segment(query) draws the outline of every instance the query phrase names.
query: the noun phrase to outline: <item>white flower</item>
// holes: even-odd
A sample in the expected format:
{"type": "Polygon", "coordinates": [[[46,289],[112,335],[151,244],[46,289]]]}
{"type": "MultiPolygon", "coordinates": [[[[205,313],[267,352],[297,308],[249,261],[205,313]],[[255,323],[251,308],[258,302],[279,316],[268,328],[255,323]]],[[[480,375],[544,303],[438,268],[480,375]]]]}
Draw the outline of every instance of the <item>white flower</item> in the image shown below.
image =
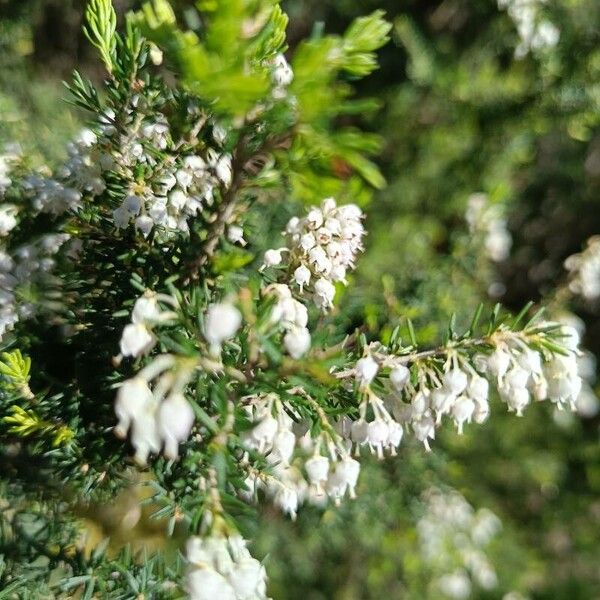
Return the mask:
{"type": "MultiPolygon", "coordinates": [[[[436,415],[436,424],[440,424],[443,415],[449,414],[456,400],[456,396],[447,391],[444,387],[432,389],[430,397],[430,404],[436,415]]],[[[413,411],[418,416],[426,410],[428,404],[424,403],[420,411],[413,411]]]]}
{"type": "Polygon", "coordinates": [[[115,403],[115,411],[118,421],[114,431],[116,435],[123,438],[130,432],[132,445],[135,449],[135,460],[142,465],[146,463],[148,456],[151,452],[157,453],[160,449],[161,441],[156,425],[156,414],[157,402],[150,389],[146,380],[139,376],[126,381],[119,387],[115,403]]]}
{"type": "Polygon", "coordinates": [[[476,409],[476,406],[473,400],[466,396],[459,396],[453,404],[451,411],[459,434],[463,434],[463,426],[465,422],[470,422],[476,409]]]}
{"type": "MultiPolygon", "coordinates": [[[[361,222],[362,214],[358,207],[351,205],[337,207],[335,200],[327,197],[322,203],[322,208],[312,208],[304,219],[292,218],[285,229],[289,240],[290,262],[289,267],[293,268],[293,278],[301,292],[311,294],[316,305],[325,311],[332,307],[335,294],[334,282],[341,282],[347,285],[346,276],[348,269],[354,268],[357,253],[362,250],[362,237],[365,233],[361,222]]],[[[265,258],[263,268],[271,263],[278,264],[282,259],[274,254],[265,258]]]]}
{"type": "Polygon", "coordinates": [[[237,534],[230,537],[211,536],[205,538],[191,537],[186,544],[186,558],[189,564],[186,586],[192,600],[266,600],[266,573],[262,564],[251,556],[246,547],[246,541],[237,534]]]}
{"type": "Polygon", "coordinates": [[[355,460],[349,457],[345,457],[344,459],[333,464],[333,468],[330,471],[326,486],[327,492],[334,500],[339,501],[347,492],[351,498],[355,498],[355,491],[360,471],[360,464],[355,460]]]}
{"type": "Polygon", "coordinates": [[[582,381],[578,373],[577,361],[575,356],[571,354],[567,356],[556,355],[544,365],[545,378],[547,382],[547,394],[551,401],[558,403],[559,407],[567,403],[573,407],[582,389],[582,381]]]}
{"type": "Polygon", "coordinates": [[[245,444],[249,447],[257,450],[260,452],[264,452],[272,446],[278,429],[278,421],[268,412],[262,416],[253,429],[244,433],[242,437],[245,444]]]}
{"type": "Polygon", "coordinates": [[[542,364],[541,357],[540,353],[527,348],[518,356],[518,362],[521,367],[531,375],[535,376],[539,376],[542,372],[542,364]]]}
{"type": "MultiPolygon", "coordinates": [[[[412,415],[417,418],[419,418],[425,414],[428,410],[430,402],[431,392],[427,389],[423,388],[416,393],[411,402],[412,415]]],[[[449,395],[443,390],[445,396],[449,395]]]]}
{"type": "Polygon", "coordinates": [[[410,378],[410,370],[406,366],[402,365],[398,365],[393,368],[390,373],[390,381],[395,390],[399,392],[403,390],[410,378]]]}
{"type": "Polygon", "coordinates": [[[337,281],[344,283],[345,285],[347,284],[346,277],[346,267],[340,264],[336,264],[332,266],[330,272],[330,276],[332,281],[339,282],[337,281]]]}
{"type": "Polygon", "coordinates": [[[142,215],[137,217],[134,222],[136,230],[140,231],[144,237],[148,237],[154,225],[154,221],[150,217],[146,215],[142,215]]]}
{"type": "Polygon", "coordinates": [[[187,578],[187,589],[190,596],[190,600],[214,600],[218,598],[220,600],[238,600],[234,588],[225,577],[210,567],[201,566],[189,571],[187,578]]]}
{"type": "Polygon", "coordinates": [[[321,227],[323,223],[323,214],[320,209],[316,208],[312,208],[309,212],[306,217],[306,221],[308,225],[311,229],[315,230],[321,227]]]}
{"type": "Polygon", "coordinates": [[[444,374],[443,379],[444,386],[452,395],[459,395],[466,389],[468,381],[467,376],[464,372],[457,368],[454,368],[444,374]]]}
{"type": "Polygon", "coordinates": [[[272,62],[273,69],[272,72],[272,76],[275,83],[279,86],[287,87],[292,82],[293,78],[293,72],[284,55],[280,53],[275,56],[272,62]]]}
{"type": "Polygon", "coordinates": [[[306,306],[292,298],[291,296],[283,297],[279,295],[280,299],[273,309],[272,316],[272,322],[280,322],[284,328],[289,329],[296,327],[305,328],[308,322],[308,312],[306,306]]]}
{"type": "Polygon", "coordinates": [[[233,173],[232,168],[231,157],[227,155],[222,155],[217,162],[215,166],[215,171],[218,179],[222,182],[225,187],[229,187],[231,183],[233,173]]]}
{"type": "Polygon", "coordinates": [[[205,318],[204,325],[204,333],[205,337],[210,344],[215,347],[220,347],[222,342],[233,337],[241,326],[242,316],[239,310],[231,304],[227,303],[221,303],[219,304],[211,304],[208,308],[205,318]]]}
{"type": "Polygon", "coordinates": [[[315,282],[314,287],[315,296],[317,301],[317,305],[325,311],[333,305],[333,300],[335,296],[335,286],[326,279],[322,278],[315,282]]]}
{"type": "Polygon", "coordinates": [[[321,205],[321,210],[324,215],[328,215],[336,209],[337,205],[335,198],[329,197],[322,200],[321,205]]]}
{"type": "Polygon", "coordinates": [[[122,204],[122,208],[128,212],[131,216],[135,216],[139,215],[143,203],[143,199],[136,195],[130,194],[125,199],[122,204]]]}
{"type": "Polygon", "coordinates": [[[247,243],[244,237],[244,231],[242,227],[235,225],[230,225],[227,230],[227,237],[230,242],[235,244],[239,244],[244,247],[247,243]]]}
{"type": "MultiPolygon", "coordinates": [[[[235,591],[237,600],[254,600],[264,596],[266,589],[264,582],[266,577],[264,567],[260,562],[248,555],[235,563],[235,568],[228,574],[228,580],[235,591]]],[[[215,595],[214,599],[218,598],[215,595]]]]}
{"type": "Polygon", "coordinates": [[[168,201],[170,206],[174,208],[176,212],[180,212],[186,205],[188,201],[188,197],[181,189],[176,189],[171,191],[168,197],[168,201]]]}
{"type": "Polygon", "coordinates": [[[502,215],[501,207],[498,205],[490,205],[487,195],[479,193],[471,195],[468,200],[468,204],[465,216],[472,234],[481,234],[483,238],[483,246],[488,256],[492,261],[500,262],[508,258],[512,244],[512,237],[507,228],[506,220],[502,215]]]}
{"type": "Polygon", "coordinates": [[[428,440],[435,438],[435,423],[432,417],[425,413],[424,415],[415,420],[412,421],[413,430],[417,439],[423,443],[427,451],[431,451],[428,440]]]}
{"type": "Polygon", "coordinates": [[[394,421],[388,422],[388,437],[387,444],[391,451],[391,455],[395,455],[395,449],[400,445],[403,435],[403,429],[400,423],[394,421]]]}
{"type": "Polygon", "coordinates": [[[304,327],[294,327],[286,333],[283,340],[286,350],[293,359],[298,359],[306,353],[310,349],[311,341],[311,336],[309,330],[304,327]]]}
{"type": "Polygon", "coordinates": [[[131,213],[122,205],[113,211],[113,218],[115,225],[118,229],[123,229],[127,227],[132,217],[131,213]]]}
{"type": "Polygon", "coordinates": [[[155,411],[155,406],[148,405],[145,410],[136,416],[131,425],[131,443],[135,449],[135,460],[141,465],[145,465],[149,454],[160,452],[161,442],[158,432],[155,411]]]}
{"type": "Polygon", "coordinates": [[[461,570],[450,574],[444,575],[438,579],[437,583],[443,594],[455,600],[466,600],[471,594],[471,582],[466,572],[461,570]]]}
{"type": "Polygon", "coordinates": [[[274,499],[275,504],[279,507],[284,514],[288,514],[293,520],[296,518],[299,500],[297,490],[290,487],[281,486],[277,492],[274,499]]]}
{"type": "Polygon", "coordinates": [[[0,236],[4,237],[17,225],[17,221],[16,216],[17,210],[14,205],[2,205],[0,208],[0,236]]]}
{"type": "Polygon", "coordinates": [[[377,374],[379,367],[376,361],[369,355],[367,355],[357,361],[355,368],[356,380],[359,384],[360,387],[366,387],[371,383],[377,374]]]}
{"type": "Polygon", "coordinates": [[[307,232],[300,237],[299,246],[302,250],[306,253],[313,249],[317,244],[315,236],[312,232],[307,232]]]}
{"type": "Polygon", "coordinates": [[[282,253],[283,249],[270,249],[265,252],[263,263],[263,267],[271,267],[279,265],[283,261],[282,253]]]}
{"type": "Polygon", "coordinates": [[[515,411],[518,416],[521,416],[523,409],[530,403],[530,395],[528,390],[524,387],[515,387],[508,385],[504,385],[499,388],[501,397],[506,403],[511,411],[515,411]]]}
{"type": "Polygon", "coordinates": [[[315,246],[308,252],[308,259],[310,263],[314,269],[317,273],[327,273],[331,270],[332,266],[332,262],[328,256],[325,250],[320,246],[315,246]]]}
{"type": "Polygon", "coordinates": [[[504,261],[509,257],[512,244],[512,236],[506,228],[506,224],[503,219],[494,222],[494,226],[490,226],[485,241],[485,248],[490,259],[495,262],[500,262],[504,261]]]}
{"type": "Polygon", "coordinates": [[[491,374],[499,379],[502,379],[509,367],[511,360],[510,354],[500,348],[496,348],[492,354],[487,358],[487,368],[491,374]]]}
{"type": "Polygon", "coordinates": [[[539,380],[534,383],[532,390],[534,397],[537,401],[542,401],[548,399],[548,384],[547,380],[542,376],[539,380]]]}
{"type": "Polygon", "coordinates": [[[288,222],[286,226],[285,233],[291,235],[295,235],[299,233],[300,229],[301,222],[298,217],[294,216],[288,222]]]}
{"type": "Polygon", "coordinates": [[[383,447],[387,444],[389,437],[389,427],[387,423],[381,419],[375,419],[368,424],[367,431],[367,442],[370,446],[372,451],[375,451],[380,459],[383,458],[383,447]]]}
{"type": "Polygon", "coordinates": [[[195,418],[193,410],[190,404],[181,393],[174,393],[161,403],[158,413],[158,432],[164,444],[164,453],[167,458],[172,459],[176,459],[178,455],[178,444],[187,440],[191,431],[195,418]]]}
{"type": "Polygon", "coordinates": [[[305,466],[309,481],[312,484],[318,486],[327,481],[329,470],[329,460],[326,456],[316,455],[306,461],[305,466]]]}
{"type": "Polygon", "coordinates": [[[354,443],[359,444],[363,444],[366,442],[368,433],[368,423],[364,419],[360,419],[352,423],[351,430],[351,438],[354,443]]]}
{"type": "Polygon", "coordinates": [[[526,370],[521,368],[517,366],[515,366],[506,373],[505,380],[505,385],[515,388],[525,388],[529,379],[529,374],[526,370]]]}
{"type": "Polygon", "coordinates": [[[273,457],[274,461],[278,463],[288,464],[293,454],[296,442],[296,437],[292,431],[288,429],[280,429],[275,436],[272,443],[273,448],[269,458],[273,457]]]}
{"type": "Polygon", "coordinates": [[[146,381],[140,378],[135,378],[124,381],[118,389],[115,405],[115,412],[118,419],[118,423],[114,430],[117,437],[125,438],[133,420],[151,404],[153,400],[153,395],[146,381]]]}
{"type": "Polygon", "coordinates": [[[311,277],[311,273],[309,269],[304,265],[300,265],[295,269],[294,274],[294,279],[296,283],[300,288],[301,292],[304,286],[309,285],[311,277]]]}
{"type": "Polygon", "coordinates": [[[151,323],[159,319],[161,313],[155,293],[148,293],[136,299],[132,312],[132,318],[131,316],[132,323],[145,323],[143,324],[151,323]]]}
{"type": "Polygon", "coordinates": [[[487,401],[489,393],[489,382],[484,378],[477,375],[473,375],[471,379],[467,388],[467,393],[471,398],[477,402],[482,402],[487,401]]]}
{"type": "Polygon", "coordinates": [[[125,357],[136,357],[150,353],[156,342],[156,338],[143,323],[131,323],[124,328],[120,343],[121,354],[125,357]]]}
{"type": "Polygon", "coordinates": [[[600,297],[600,236],[593,236],[587,242],[586,248],[582,253],[573,255],[567,258],[565,262],[565,267],[569,272],[570,281],[569,288],[573,293],[581,295],[585,299],[590,300],[594,300],[600,297]]]}
{"type": "Polygon", "coordinates": [[[336,253],[329,252],[329,244],[332,240],[332,232],[325,227],[322,227],[317,230],[315,235],[317,243],[321,245],[327,245],[327,251],[326,249],[327,254],[331,255],[336,253]]]}

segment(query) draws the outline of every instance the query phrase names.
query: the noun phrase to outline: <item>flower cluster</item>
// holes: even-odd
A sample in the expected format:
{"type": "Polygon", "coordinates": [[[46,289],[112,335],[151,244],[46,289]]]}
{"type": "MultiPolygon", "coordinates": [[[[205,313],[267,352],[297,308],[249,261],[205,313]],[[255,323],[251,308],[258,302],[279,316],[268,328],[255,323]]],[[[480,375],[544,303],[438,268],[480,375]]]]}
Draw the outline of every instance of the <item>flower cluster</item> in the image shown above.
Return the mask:
{"type": "Polygon", "coordinates": [[[1,199],[5,191],[12,183],[11,172],[13,169],[15,163],[18,159],[20,155],[20,148],[14,144],[7,144],[0,156],[0,199],[1,199]]]}
{"type": "Polygon", "coordinates": [[[203,207],[211,206],[216,189],[225,189],[230,185],[232,176],[231,156],[219,150],[225,139],[225,131],[216,123],[204,124],[211,136],[211,144],[186,153],[180,150],[183,141],[173,142],[166,118],[149,107],[143,96],[135,96],[131,102],[117,114],[113,109],[106,109],[92,129],[84,129],[68,147],[69,158],[53,177],[40,173],[29,176],[24,183],[24,188],[32,198],[35,210],[56,215],[80,210],[84,202],[100,195],[106,190],[108,181],[117,178],[124,187],[118,206],[110,211],[109,216],[117,229],[124,229],[132,225],[146,238],[154,228],[167,233],[174,231],[189,232],[188,220],[196,216],[203,207]],[[145,117],[146,112],[152,113],[153,117],[145,117]]]}
{"type": "Polygon", "coordinates": [[[82,205],[81,200],[81,194],[76,188],[71,187],[56,179],[37,174],[28,177],[24,183],[24,189],[32,196],[34,207],[37,211],[54,215],[60,215],[68,211],[76,211],[80,209],[82,205]]]}
{"type": "Polygon", "coordinates": [[[560,37],[560,30],[550,21],[542,17],[541,9],[546,0],[498,0],[498,7],[502,10],[506,10],[516,26],[519,34],[520,42],[515,50],[515,58],[522,58],[532,51],[537,51],[556,46],[560,37]]]}
{"type": "Polygon", "coordinates": [[[469,230],[472,235],[480,235],[483,239],[483,245],[488,256],[493,262],[501,262],[508,258],[512,244],[512,237],[507,228],[506,220],[502,215],[500,207],[496,205],[490,205],[487,195],[479,193],[469,196],[465,217],[469,226],[469,230]]]}
{"type": "Polygon", "coordinates": [[[107,187],[101,173],[107,168],[106,162],[97,150],[98,139],[95,133],[89,129],[84,129],[78,135],[67,147],[69,157],[66,162],[58,171],[54,177],[49,177],[42,173],[34,174],[27,177],[24,182],[24,189],[32,197],[34,209],[39,212],[60,215],[68,211],[73,212],[78,211],[82,206],[83,195],[86,194],[93,198],[103,193],[107,187]]]}
{"type": "Polygon", "coordinates": [[[177,368],[176,359],[169,355],[161,355],[143,369],[133,378],[122,383],[118,390],[115,405],[115,411],[118,421],[114,431],[118,437],[125,438],[130,432],[130,440],[135,449],[135,458],[138,463],[145,464],[150,453],[159,453],[164,446],[164,455],[173,460],[178,457],[178,445],[189,437],[194,421],[194,411],[182,392],[193,374],[189,369],[177,368]],[[154,380],[153,389],[149,384],[154,380]]]}
{"type": "Polygon", "coordinates": [[[266,591],[266,572],[263,565],[251,556],[246,546],[246,541],[239,535],[226,536],[212,535],[205,537],[193,537],[188,540],[186,548],[186,558],[188,562],[187,589],[191,600],[267,600],[266,591]]]}
{"type": "Polygon", "coordinates": [[[0,205],[0,237],[4,237],[8,235],[17,225],[17,208],[15,205],[7,203],[0,205]]]}
{"type": "Polygon", "coordinates": [[[138,106],[128,110],[121,117],[127,124],[118,129],[113,124],[116,118],[114,112],[109,111],[103,116],[106,123],[102,128],[105,139],[104,161],[111,170],[117,173],[122,181],[129,181],[129,189],[118,207],[112,211],[113,224],[119,229],[125,229],[133,223],[135,229],[147,237],[155,227],[167,232],[176,231],[187,233],[189,229],[188,220],[197,215],[202,208],[212,204],[214,192],[221,186],[224,190],[230,185],[232,176],[231,156],[218,150],[225,138],[225,131],[216,124],[212,124],[212,146],[190,154],[178,150],[182,143],[172,140],[169,123],[162,115],[154,113],[151,119],[140,119],[138,106]],[[146,174],[141,184],[135,174],[137,169],[143,169],[146,174]]]}
{"type": "MultiPolygon", "coordinates": [[[[135,458],[140,464],[145,464],[150,453],[158,453],[162,450],[167,458],[174,459],[178,457],[178,445],[188,439],[195,419],[193,409],[185,397],[185,390],[199,365],[197,361],[181,359],[169,354],[161,354],[140,370],[134,377],[123,382],[118,389],[115,404],[115,411],[118,421],[114,431],[118,437],[125,438],[129,433],[131,443],[135,449],[135,458]]],[[[138,357],[150,353],[158,340],[152,329],[162,323],[167,323],[177,316],[175,312],[161,309],[160,302],[177,309],[177,301],[170,296],[147,291],[134,304],[130,323],[124,328],[120,342],[121,357],[138,357]]],[[[213,356],[220,351],[222,342],[234,336],[241,324],[241,315],[235,306],[227,303],[209,305],[204,321],[204,334],[213,356]]],[[[214,370],[220,368],[220,362],[211,363],[214,370]]]]}
{"type": "Polygon", "coordinates": [[[284,347],[291,357],[297,359],[301,357],[310,349],[311,341],[311,337],[310,332],[307,327],[308,321],[308,311],[305,305],[293,298],[292,290],[285,284],[271,284],[264,289],[264,294],[276,296],[277,300],[274,306],[271,316],[271,320],[275,323],[279,324],[286,332],[283,339],[284,347]]]}
{"type": "MultiPolygon", "coordinates": [[[[46,234],[31,243],[19,246],[10,253],[0,249],[0,340],[19,320],[31,318],[45,308],[56,308],[58,304],[60,281],[52,274],[56,264],[55,256],[70,239],[69,234],[46,234]],[[38,288],[41,292],[39,297],[32,291],[38,288]]],[[[77,252],[77,245],[74,240],[65,251],[72,255],[77,252]]]]}
{"type": "Polygon", "coordinates": [[[245,483],[250,492],[242,495],[249,500],[253,498],[253,491],[260,489],[285,513],[295,518],[299,505],[305,502],[321,506],[329,498],[338,503],[347,494],[353,499],[361,465],[350,456],[349,449],[343,442],[342,436],[325,421],[323,431],[313,439],[307,424],[295,421],[288,413],[294,414],[292,406],[283,404],[280,398],[273,394],[242,399],[249,418],[254,424],[253,428],[241,434],[242,443],[249,449],[265,455],[270,466],[269,474],[251,470],[245,483]]]}
{"type": "Polygon", "coordinates": [[[445,493],[436,488],[430,488],[423,495],[425,512],[417,524],[417,529],[420,551],[425,563],[436,573],[444,573],[432,579],[431,586],[446,597],[461,600],[469,598],[475,585],[485,590],[491,590],[497,586],[497,576],[492,564],[486,554],[485,549],[501,528],[501,521],[488,508],[475,511],[462,495],[453,490],[445,493]]]}
{"type": "MultiPolygon", "coordinates": [[[[383,401],[371,391],[370,385],[379,371],[379,366],[372,356],[368,354],[357,361],[354,371],[356,383],[360,394],[364,394],[364,398],[360,405],[359,418],[351,424],[349,430],[351,442],[355,445],[357,455],[362,446],[367,446],[372,453],[376,453],[379,458],[383,458],[384,449],[388,451],[391,455],[395,455],[396,449],[400,444],[404,433],[401,424],[393,417],[383,401]]],[[[394,369],[393,380],[402,385],[400,379],[403,375],[399,369],[394,369]]]]}
{"type": "Polygon", "coordinates": [[[341,378],[353,376],[362,399],[359,419],[351,425],[351,439],[358,446],[367,445],[381,457],[385,449],[394,450],[402,438],[402,425],[410,426],[416,438],[429,450],[429,440],[435,438],[435,431],[445,416],[451,417],[460,435],[466,423],[483,423],[489,416],[489,399],[490,383],[494,386],[510,411],[520,415],[533,398],[539,401],[549,399],[560,409],[567,405],[573,410],[582,387],[577,363],[579,336],[572,327],[543,323],[529,336],[507,330],[500,330],[481,343],[481,350],[487,349],[487,353],[481,352],[472,353],[461,352],[456,348],[442,349],[438,357],[424,358],[392,355],[380,344],[372,344],[366,350],[366,355],[357,361],[353,369],[338,374],[341,378]],[[529,347],[539,334],[543,337],[545,329],[559,329],[560,349],[540,351],[529,347]],[[387,375],[387,383],[379,381],[385,399],[376,392],[375,380],[383,370],[387,375]]]}
{"type": "Polygon", "coordinates": [[[357,256],[363,249],[362,240],[365,232],[362,222],[362,211],[355,205],[351,204],[339,206],[333,198],[328,198],[322,201],[320,208],[315,207],[302,219],[295,217],[290,220],[286,228],[289,245],[278,249],[270,249],[265,253],[263,268],[274,267],[284,264],[288,269],[292,281],[298,288],[300,293],[309,292],[316,306],[324,312],[332,308],[335,295],[335,284],[339,282],[346,284],[346,275],[349,270],[354,268],[357,256]]]}
{"type": "Polygon", "coordinates": [[[565,267],[569,273],[569,288],[571,292],[580,296],[586,300],[592,301],[600,298],[600,236],[593,236],[587,242],[586,248],[580,253],[572,255],[565,260],[565,267]]]}
{"type": "MultiPolygon", "coordinates": [[[[596,358],[591,352],[580,348],[577,355],[577,370],[582,382],[582,388],[576,400],[576,412],[580,417],[591,418],[598,414],[600,407],[600,402],[594,390],[597,374],[597,363],[596,358]]],[[[586,328],[584,322],[574,314],[567,312],[561,312],[555,316],[557,321],[567,327],[572,328],[580,339],[584,336],[586,328]]],[[[571,422],[572,415],[564,411],[556,410],[554,417],[564,423],[571,422]]]]}

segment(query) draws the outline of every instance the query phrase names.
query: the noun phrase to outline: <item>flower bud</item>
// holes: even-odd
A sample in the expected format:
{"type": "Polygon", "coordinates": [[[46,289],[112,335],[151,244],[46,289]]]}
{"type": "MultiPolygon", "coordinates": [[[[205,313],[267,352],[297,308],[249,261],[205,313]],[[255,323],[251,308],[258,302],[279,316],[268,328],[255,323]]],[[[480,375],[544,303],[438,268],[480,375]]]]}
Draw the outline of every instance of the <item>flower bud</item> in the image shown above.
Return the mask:
{"type": "Polygon", "coordinates": [[[408,382],[410,378],[410,371],[405,365],[399,365],[394,367],[390,373],[390,382],[394,388],[398,392],[402,391],[408,382]]]}
{"type": "Polygon", "coordinates": [[[374,379],[378,371],[379,367],[376,361],[369,355],[367,355],[357,361],[355,368],[356,380],[362,388],[363,387],[368,386],[374,379]]]}

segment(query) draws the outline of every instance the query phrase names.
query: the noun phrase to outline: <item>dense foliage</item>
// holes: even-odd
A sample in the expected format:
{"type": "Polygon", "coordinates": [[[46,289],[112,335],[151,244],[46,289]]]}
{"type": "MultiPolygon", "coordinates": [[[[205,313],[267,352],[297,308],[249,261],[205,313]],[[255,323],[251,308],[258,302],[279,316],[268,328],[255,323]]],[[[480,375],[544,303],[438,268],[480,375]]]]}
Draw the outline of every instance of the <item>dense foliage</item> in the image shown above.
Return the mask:
{"type": "MultiPolygon", "coordinates": [[[[354,3],[315,7],[289,2],[289,13],[302,25],[304,11],[317,10],[343,34],[326,36],[319,25],[300,43],[302,26],[292,24],[291,67],[283,56],[287,18],[275,2],[198,3],[197,10],[156,1],[128,17],[120,35],[109,3],[95,0],[89,5],[85,33],[98,51],[109,79],[99,88],[76,72],[70,93],[91,126],[68,145],[66,161],[52,172],[39,166],[39,154],[57,160],[63,153],[37,139],[33,151],[8,147],[0,164],[4,247],[2,284],[3,362],[3,586],[7,597],[180,597],[264,597],[264,568],[248,554],[240,534],[256,542],[251,549],[267,559],[272,597],[519,597],[591,597],[596,587],[597,511],[591,492],[598,489],[596,399],[576,371],[592,381],[594,368],[575,361],[576,337],[567,308],[595,315],[596,246],[569,260],[569,282],[560,264],[596,229],[592,218],[557,239],[552,232],[594,203],[597,114],[597,35],[585,1],[568,7],[510,4],[388,12],[395,40],[381,51],[383,72],[360,84],[377,67],[373,52],[386,43],[389,27],[379,11],[343,27],[354,3]],[[533,396],[578,407],[585,420],[533,405],[521,420],[502,415],[496,396],[520,415],[533,396]],[[293,524],[267,509],[257,529],[254,501],[267,500],[298,521],[293,524]],[[551,320],[521,306],[529,294],[549,304],[551,320]],[[462,437],[446,425],[431,455],[424,452],[442,420],[453,420],[462,437]],[[385,181],[372,159],[384,142],[381,166],[390,184],[370,203],[385,181]],[[121,493],[112,514],[101,514],[97,506],[121,493]],[[376,467],[366,448],[376,455],[401,454],[376,467]],[[503,296],[517,316],[492,306],[503,296]],[[131,530],[138,541],[116,554],[131,530]],[[392,73],[404,62],[405,74],[398,83],[392,73]],[[365,238],[361,206],[370,214],[365,238]],[[489,420],[488,387],[492,393],[494,418],[489,420]],[[97,542],[111,529],[111,545],[97,542]],[[376,92],[379,103],[362,97],[376,92]]],[[[17,94],[6,87],[9,111],[20,110],[17,94]]],[[[9,124],[7,141],[24,135],[9,124]]],[[[56,136],[70,137],[67,123],[56,136]]]]}

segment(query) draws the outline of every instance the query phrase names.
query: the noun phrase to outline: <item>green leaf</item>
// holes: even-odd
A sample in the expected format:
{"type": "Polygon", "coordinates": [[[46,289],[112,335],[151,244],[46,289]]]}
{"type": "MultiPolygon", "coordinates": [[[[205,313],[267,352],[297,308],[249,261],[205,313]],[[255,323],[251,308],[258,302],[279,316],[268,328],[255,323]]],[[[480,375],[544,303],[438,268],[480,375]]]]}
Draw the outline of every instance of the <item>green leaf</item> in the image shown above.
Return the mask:
{"type": "Polygon", "coordinates": [[[383,18],[384,12],[378,9],[370,15],[357,18],[346,31],[343,38],[344,59],[343,68],[347,73],[357,77],[363,77],[374,71],[378,65],[374,52],[389,41],[389,35],[392,25],[383,18]]]}
{"type": "Polygon", "coordinates": [[[114,69],[116,56],[115,52],[117,39],[116,34],[116,14],[112,4],[111,0],[90,0],[85,13],[85,24],[83,30],[87,38],[98,50],[108,72],[112,74],[114,69]]]}

